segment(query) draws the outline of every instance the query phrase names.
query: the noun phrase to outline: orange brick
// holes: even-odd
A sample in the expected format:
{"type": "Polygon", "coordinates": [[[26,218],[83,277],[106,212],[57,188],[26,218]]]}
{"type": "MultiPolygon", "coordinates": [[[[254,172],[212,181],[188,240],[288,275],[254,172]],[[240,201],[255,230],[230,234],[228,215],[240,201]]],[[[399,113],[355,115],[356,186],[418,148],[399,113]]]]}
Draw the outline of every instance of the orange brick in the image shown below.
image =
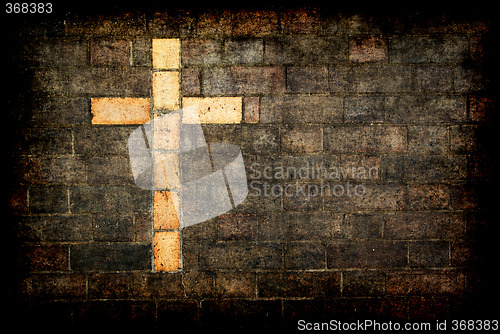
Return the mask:
{"type": "Polygon", "coordinates": [[[179,196],[177,192],[165,191],[155,191],[154,196],[154,229],[175,229],[179,228],[179,218],[177,213],[180,207],[180,201],[179,196]]]}
{"type": "Polygon", "coordinates": [[[179,109],[179,94],[180,96],[179,71],[162,71],[160,72],[153,72],[152,85],[154,110],[166,110],[171,111],[179,109]]]}
{"type": "Polygon", "coordinates": [[[180,186],[180,181],[179,158],[178,153],[168,152],[154,152],[154,159],[153,182],[156,189],[176,189],[180,186]]]}
{"type": "Polygon", "coordinates": [[[152,56],[153,68],[160,69],[178,69],[180,66],[180,39],[152,39],[152,56]]]}
{"type": "Polygon", "coordinates": [[[150,119],[150,99],[146,98],[119,98],[116,97],[112,98],[92,98],[91,100],[92,124],[142,124],[148,122],[150,119]]]}
{"type": "MultiPolygon", "coordinates": [[[[200,123],[215,123],[219,124],[230,123],[241,123],[242,117],[242,97],[186,97],[182,99],[183,108],[194,108],[198,113],[200,123]]],[[[197,121],[188,117],[183,117],[183,123],[197,123],[197,121]]]]}
{"type": "Polygon", "coordinates": [[[180,113],[170,113],[163,115],[155,115],[154,126],[154,133],[153,146],[155,150],[178,150],[180,145],[180,113]]]}
{"type": "Polygon", "coordinates": [[[180,231],[170,231],[168,232],[155,232],[154,239],[154,262],[156,271],[175,271],[179,269],[181,265],[181,257],[180,253],[181,249],[180,240],[180,231]]]}

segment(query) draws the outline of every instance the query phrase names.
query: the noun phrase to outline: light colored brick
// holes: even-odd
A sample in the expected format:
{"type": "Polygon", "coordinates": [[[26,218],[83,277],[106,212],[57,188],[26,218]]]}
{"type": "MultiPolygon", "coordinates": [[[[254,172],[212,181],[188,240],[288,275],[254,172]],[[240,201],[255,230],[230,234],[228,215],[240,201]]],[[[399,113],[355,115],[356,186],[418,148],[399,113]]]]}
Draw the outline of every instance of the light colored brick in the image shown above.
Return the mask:
{"type": "MultiPolygon", "coordinates": [[[[187,97],[182,100],[183,108],[188,108],[193,107],[198,111],[199,121],[201,123],[216,123],[220,124],[229,123],[241,123],[242,117],[242,97],[187,97]]],[[[189,115],[183,118],[183,122],[189,124],[196,123],[198,121],[189,116],[189,115]]]]}
{"type": "Polygon", "coordinates": [[[170,113],[161,115],[159,114],[155,114],[154,119],[154,125],[153,146],[155,150],[178,150],[180,145],[180,113],[170,113]]]}
{"type": "Polygon", "coordinates": [[[160,232],[156,231],[154,237],[154,262],[156,271],[174,271],[178,270],[181,266],[181,258],[180,231],[174,231],[160,232]]]}
{"type": "Polygon", "coordinates": [[[142,124],[148,122],[150,119],[150,98],[121,98],[115,97],[113,98],[92,98],[91,100],[92,124],[142,124]]]}
{"type": "Polygon", "coordinates": [[[158,69],[178,69],[180,65],[180,39],[153,39],[152,44],[152,54],[153,68],[158,69]]]}
{"type": "Polygon", "coordinates": [[[180,206],[180,201],[179,196],[177,192],[165,191],[155,191],[154,196],[154,228],[164,230],[175,229],[179,228],[179,218],[177,213],[180,206]]]}
{"type": "Polygon", "coordinates": [[[152,80],[153,98],[153,102],[154,110],[168,110],[170,111],[179,109],[179,94],[180,89],[179,78],[179,71],[163,71],[161,72],[154,72],[152,80]]]}
{"type": "Polygon", "coordinates": [[[154,152],[154,169],[153,182],[156,189],[177,189],[180,185],[179,157],[177,153],[167,152],[154,152]]]}

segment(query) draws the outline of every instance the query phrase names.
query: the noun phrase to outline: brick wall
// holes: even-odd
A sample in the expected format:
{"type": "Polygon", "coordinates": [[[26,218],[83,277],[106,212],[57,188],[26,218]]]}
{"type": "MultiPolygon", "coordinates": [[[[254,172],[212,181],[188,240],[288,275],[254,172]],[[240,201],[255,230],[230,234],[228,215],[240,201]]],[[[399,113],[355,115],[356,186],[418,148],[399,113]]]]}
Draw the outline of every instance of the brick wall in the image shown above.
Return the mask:
{"type": "Polygon", "coordinates": [[[487,19],[470,16],[373,15],[337,13],[310,8],[259,10],[175,10],[86,15],[74,13],[8,30],[11,87],[6,87],[9,124],[9,228],[11,268],[5,275],[13,278],[8,290],[15,313],[35,326],[93,326],[98,323],[139,328],[204,328],[217,327],[296,328],[298,319],[313,321],[372,319],[411,320],[482,318],[489,316],[487,302],[493,293],[490,275],[494,240],[489,213],[493,199],[488,194],[494,176],[491,152],[493,112],[495,105],[490,72],[492,28],[487,19]],[[248,198],[236,208],[216,218],[183,229],[167,224],[169,193],[141,189],[134,184],[127,149],[127,137],[140,124],[189,104],[202,105],[209,112],[201,119],[207,142],[229,142],[241,147],[250,188],[248,198]]]}

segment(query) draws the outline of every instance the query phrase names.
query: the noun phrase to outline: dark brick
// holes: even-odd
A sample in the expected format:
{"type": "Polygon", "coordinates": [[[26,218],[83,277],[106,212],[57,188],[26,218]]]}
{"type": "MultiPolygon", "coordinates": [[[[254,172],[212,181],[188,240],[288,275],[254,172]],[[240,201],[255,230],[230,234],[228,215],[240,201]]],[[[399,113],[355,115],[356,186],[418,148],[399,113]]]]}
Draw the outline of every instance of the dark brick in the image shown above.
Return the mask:
{"type": "Polygon", "coordinates": [[[402,127],[370,125],[371,126],[341,126],[324,128],[324,147],[326,151],[355,152],[400,152],[406,150],[406,128],[402,127]]]}
{"type": "Polygon", "coordinates": [[[297,183],[284,184],[282,189],[283,195],[283,207],[285,210],[298,211],[309,211],[321,209],[323,205],[323,198],[326,194],[322,193],[321,183],[297,183]]]}
{"type": "MultiPolygon", "coordinates": [[[[178,273],[162,273],[151,273],[141,274],[137,276],[137,279],[132,280],[130,290],[132,300],[133,299],[153,299],[157,300],[166,299],[180,299],[185,297],[184,290],[182,283],[182,274],[178,273]]],[[[141,264],[145,266],[149,266],[150,259],[141,259],[141,264]]],[[[141,248],[145,250],[146,247],[151,248],[151,245],[141,245],[141,248]]],[[[145,267],[145,270],[150,271],[151,269],[145,267]]],[[[130,245],[134,246],[134,244],[130,244],[130,245]]]]}
{"type": "Polygon", "coordinates": [[[486,121],[491,119],[493,113],[492,112],[494,108],[494,104],[492,99],[486,97],[476,96],[470,96],[468,99],[469,114],[469,118],[473,121],[477,122],[480,121],[486,121]]]}
{"type": "MultiPolygon", "coordinates": [[[[314,241],[312,240],[325,241],[330,240],[333,238],[340,238],[341,233],[341,216],[336,214],[312,212],[295,212],[284,214],[284,219],[281,228],[283,228],[283,239],[289,241],[314,241]]],[[[279,222],[272,221],[271,224],[276,225],[281,225],[279,222]]]]}
{"type": "Polygon", "coordinates": [[[88,47],[86,41],[78,38],[50,38],[48,39],[35,39],[28,43],[23,44],[22,49],[18,55],[20,57],[24,60],[35,65],[55,67],[64,66],[79,66],[88,64],[87,51],[88,47]]]}
{"type": "Polygon", "coordinates": [[[114,96],[141,97],[149,97],[151,86],[150,69],[145,67],[101,67],[97,68],[81,68],[69,70],[69,93],[73,96],[109,97],[114,96]]]}
{"type": "Polygon", "coordinates": [[[386,276],[384,272],[380,271],[348,271],[343,273],[343,287],[342,291],[345,296],[382,296],[385,292],[385,282],[386,276]]]}
{"type": "Polygon", "coordinates": [[[333,64],[345,61],[347,58],[347,49],[344,37],[339,36],[331,37],[327,37],[293,36],[295,37],[287,36],[286,37],[267,39],[265,40],[264,55],[264,63],[287,65],[303,65],[312,64],[316,65],[329,64],[333,64]]]}
{"type": "Polygon", "coordinates": [[[71,273],[59,274],[35,274],[27,278],[30,288],[28,293],[29,297],[36,299],[42,299],[51,300],[57,299],[86,298],[86,277],[83,275],[71,273]]]}
{"type": "Polygon", "coordinates": [[[134,186],[92,186],[75,186],[70,189],[70,204],[72,212],[119,212],[142,211],[146,211],[150,209],[149,201],[152,196],[149,191],[140,189],[134,186]]]}
{"type": "Polygon", "coordinates": [[[94,299],[122,299],[129,298],[131,295],[130,290],[132,285],[137,284],[137,281],[141,279],[137,274],[129,273],[96,273],[90,275],[88,281],[88,290],[89,298],[94,299]]]}
{"type": "Polygon", "coordinates": [[[324,272],[272,272],[259,274],[257,278],[257,286],[259,297],[310,297],[321,298],[336,297],[340,295],[340,273],[328,271],[324,272]]]}
{"type": "Polygon", "coordinates": [[[66,245],[50,245],[36,244],[34,245],[24,246],[21,251],[21,257],[20,261],[21,265],[29,270],[36,271],[64,271],[69,270],[69,247],[66,245]]]}
{"type": "Polygon", "coordinates": [[[51,215],[49,216],[31,216],[19,222],[18,227],[18,237],[22,240],[50,242],[53,241],[67,242],[76,241],[88,241],[92,239],[92,222],[89,216],[71,215],[51,215]]]}
{"type": "Polygon", "coordinates": [[[407,257],[408,247],[407,242],[373,241],[370,242],[342,243],[333,244],[327,247],[327,262],[328,268],[372,268],[380,267],[384,268],[403,267],[407,265],[408,261],[407,257]]]}
{"type": "Polygon", "coordinates": [[[290,126],[282,129],[281,138],[281,147],[282,151],[286,152],[295,153],[309,153],[318,152],[322,151],[323,147],[323,133],[322,129],[318,127],[302,126],[290,126]]]}
{"type": "Polygon", "coordinates": [[[448,150],[449,141],[448,128],[443,126],[408,126],[408,151],[411,153],[446,153],[448,150]]]}
{"type": "Polygon", "coordinates": [[[409,186],[408,191],[408,197],[409,207],[415,210],[432,210],[447,209],[449,205],[449,198],[450,196],[448,186],[439,184],[437,185],[421,185],[409,186]]]}
{"type": "Polygon", "coordinates": [[[70,251],[70,263],[71,269],[80,272],[124,271],[131,270],[151,270],[151,245],[122,243],[108,244],[96,244],[84,244],[72,245],[70,251]]]}
{"type": "Polygon", "coordinates": [[[480,140],[480,129],[477,125],[464,124],[462,125],[454,125],[449,128],[450,144],[450,150],[455,153],[466,153],[475,151],[479,151],[481,145],[480,140]]]}
{"type": "Polygon", "coordinates": [[[431,66],[420,66],[415,69],[415,81],[416,85],[415,90],[425,92],[449,92],[452,90],[453,78],[453,73],[450,67],[446,66],[438,66],[435,65],[431,66]]]}
{"type": "Polygon", "coordinates": [[[383,122],[385,115],[385,110],[386,98],[379,96],[350,96],[345,98],[344,102],[345,114],[345,120],[349,122],[383,122]]]}
{"type": "Polygon", "coordinates": [[[403,181],[405,174],[405,166],[406,156],[404,155],[399,154],[395,155],[385,155],[381,157],[381,178],[386,181],[403,181]]]}
{"type": "Polygon", "coordinates": [[[129,157],[119,156],[87,156],[85,160],[87,168],[87,182],[90,184],[104,184],[127,185],[132,185],[134,182],[130,165],[129,157]]]}
{"type": "Polygon", "coordinates": [[[259,180],[253,180],[248,183],[249,191],[248,195],[246,198],[235,210],[242,213],[263,213],[273,212],[281,209],[282,205],[282,196],[280,191],[281,185],[277,184],[270,184],[267,182],[259,180]]]}
{"type": "Polygon", "coordinates": [[[389,56],[392,62],[399,63],[447,62],[460,62],[464,60],[468,51],[468,42],[466,38],[461,36],[399,36],[391,39],[389,50],[389,56]]]}
{"type": "Polygon", "coordinates": [[[68,192],[66,187],[62,186],[52,186],[48,187],[33,187],[29,188],[29,209],[31,213],[64,213],[68,211],[68,192]]]}
{"type": "Polygon", "coordinates": [[[212,68],[203,69],[202,73],[201,88],[203,93],[207,95],[231,95],[254,94],[274,94],[284,92],[285,88],[285,76],[284,69],[279,67],[271,67],[267,66],[259,67],[244,67],[236,66],[234,67],[212,68]]]}
{"type": "Polygon", "coordinates": [[[351,89],[350,81],[351,73],[351,68],[343,65],[337,65],[329,68],[329,87],[331,92],[349,92],[351,89]]]}
{"type": "Polygon", "coordinates": [[[481,189],[483,190],[483,194],[487,194],[484,191],[485,187],[480,185],[474,184],[459,184],[457,185],[450,186],[450,204],[451,208],[458,210],[472,210],[481,207],[481,189]]]}
{"type": "Polygon", "coordinates": [[[222,53],[222,44],[220,40],[210,39],[195,39],[191,39],[181,40],[182,65],[186,66],[195,65],[212,65],[221,63],[222,53]]]}
{"type": "Polygon", "coordinates": [[[195,96],[201,94],[200,77],[200,69],[196,68],[183,68],[181,71],[181,91],[184,96],[195,96]]]}
{"type": "MultiPolygon", "coordinates": [[[[411,68],[404,66],[386,65],[382,66],[368,65],[359,65],[351,68],[348,75],[349,84],[349,90],[353,92],[367,93],[388,92],[407,92],[412,90],[411,81],[411,68]]],[[[336,92],[337,83],[331,86],[336,92]]]]}
{"type": "Polygon", "coordinates": [[[27,139],[29,144],[28,153],[36,155],[55,155],[72,154],[72,137],[70,129],[50,128],[35,128],[30,133],[27,139]]]}
{"type": "Polygon", "coordinates": [[[276,96],[262,97],[260,107],[260,121],[264,123],[317,123],[338,122],[342,122],[342,98],[333,96],[318,96],[311,95],[307,96],[286,96],[280,97],[276,96]]]}
{"type": "Polygon", "coordinates": [[[90,120],[90,107],[86,98],[66,98],[68,97],[60,98],[54,97],[49,99],[41,99],[36,101],[34,107],[32,108],[31,121],[35,124],[67,126],[86,124],[88,124],[90,120]]]}
{"type": "Polygon", "coordinates": [[[440,295],[459,295],[463,293],[465,288],[465,274],[459,271],[453,270],[447,270],[445,271],[439,270],[431,271],[423,271],[419,272],[415,271],[407,272],[393,272],[388,274],[386,285],[387,293],[393,295],[415,295],[419,296],[426,295],[431,295],[435,296],[440,295]]]}
{"type": "Polygon", "coordinates": [[[423,267],[444,267],[449,266],[450,262],[450,246],[449,242],[445,241],[418,241],[414,242],[410,242],[409,247],[409,262],[410,266],[423,267]]]}
{"type": "Polygon", "coordinates": [[[282,264],[282,260],[281,256],[282,252],[280,245],[271,243],[261,243],[257,244],[246,242],[241,242],[237,243],[219,243],[208,248],[202,252],[200,260],[203,268],[212,269],[274,269],[281,268],[282,264]]]}
{"type": "Polygon", "coordinates": [[[133,222],[133,218],[131,216],[121,215],[100,214],[95,216],[93,220],[94,230],[94,234],[93,241],[134,241],[135,237],[135,230],[133,222]]]}
{"type": "Polygon", "coordinates": [[[245,97],[243,101],[243,105],[244,121],[246,123],[258,123],[260,119],[260,97],[245,97]]]}
{"type": "Polygon", "coordinates": [[[314,243],[310,242],[305,243],[299,242],[301,243],[288,243],[285,248],[285,253],[284,264],[285,268],[289,270],[314,269],[326,269],[326,262],[325,251],[324,246],[318,243],[314,243]]]}
{"type": "Polygon", "coordinates": [[[364,154],[342,154],[340,157],[340,161],[337,165],[331,164],[331,169],[334,165],[336,168],[335,172],[331,172],[328,178],[333,179],[355,180],[362,181],[375,181],[381,179],[381,171],[382,157],[378,155],[364,154]]]}
{"type": "Polygon", "coordinates": [[[67,70],[63,68],[58,69],[56,68],[46,68],[44,69],[36,69],[31,72],[32,77],[31,80],[31,90],[35,92],[43,93],[49,95],[66,95],[68,90],[67,88],[68,84],[67,70]]]}
{"type": "Polygon", "coordinates": [[[465,178],[466,168],[466,158],[461,156],[428,155],[424,156],[407,156],[405,164],[405,180],[415,181],[436,182],[448,180],[459,180],[465,178]]]}
{"type": "Polygon", "coordinates": [[[256,240],[258,218],[256,215],[246,214],[225,214],[218,217],[217,220],[218,224],[217,225],[218,228],[217,233],[220,240],[256,240]]]}
{"type": "Polygon", "coordinates": [[[466,116],[466,106],[465,99],[460,96],[399,96],[397,97],[389,97],[387,100],[387,112],[386,120],[395,123],[437,123],[460,122],[465,120],[466,116]]]}
{"type": "Polygon", "coordinates": [[[85,174],[85,163],[80,157],[63,157],[57,158],[30,158],[22,159],[16,171],[19,175],[21,181],[30,184],[66,184],[85,183],[87,178],[85,174]]]}
{"type": "Polygon", "coordinates": [[[350,62],[358,63],[369,62],[385,62],[388,60],[388,56],[387,45],[386,41],[383,37],[371,36],[365,36],[361,35],[359,36],[353,36],[350,40],[349,58],[350,62]]]}
{"type": "Polygon", "coordinates": [[[279,131],[277,127],[259,127],[243,126],[240,133],[238,137],[241,142],[240,146],[243,153],[260,153],[258,154],[267,153],[274,153],[279,151],[279,131]]]}
{"type": "Polygon", "coordinates": [[[187,272],[183,273],[182,278],[182,282],[186,297],[191,298],[196,298],[200,299],[209,298],[214,296],[214,278],[212,273],[208,272],[202,272],[194,271],[192,272],[187,272]]]}
{"type": "Polygon", "coordinates": [[[419,240],[426,239],[438,239],[445,240],[464,237],[465,233],[465,219],[459,215],[452,215],[442,212],[417,212],[413,213],[394,213],[385,215],[384,237],[388,239],[415,239],[419,240]]]}
{"type": "Polygon", "coordinates": [[[225,41],[224,48],[224,61],[229,64],[255,64],[262,63],[263,59],[263,39],[253,39],[249,38],[241,39],[236,39],[232,38],[225,41]]]}
{"type": "Polygon", "coordinates": [[[152,66],[152,40],[145,38],[138,38],[132,41],[132,64],[135,66],[152,66]]]}
{"type": "Polygon", "coordinates": [[[220,296],[223,298],[252,298],[255,296],[256,286],[256,278],[254,273],[248,272],[222,272],[218,271],[215,275],[215,290],[218,296],[220,296]]]}
{"type": "Polygon", "coordinates": [[[328,72],[326,68],[316,67],[287,67],[287,75],[286,79],[287,91],[291,93],[322,93],[326,92],[327,88],[328,76],[328,72]]]}
{"type": "Polygon", "coordinates": [[[347,239],[378,239],[382,237],[382,233],[384,222],[383,215],[371,214],[349,214],[345,216],[344,221],[342,225],[342,236],[347,239]]]}
{"type": "Polygon", "coordinates": [[[134,213],[134,217],[135,239],[133,239],[137,242],[152,243],[153,239],[152,231],[153,221],[152,212],[137,212],[139,213],[134,213]]]}
{"type": "Polygon", "coordinates": [[[406,204],[406,188],[398,184],[365,184],[349,183],[332,183],[330,189],[325,188],[326,197],[324,201],[325,208],[332,210],[396,210],[405,208],[406,204]]]}
{"type": "Polygon", "coordinates": [[[108,127],[99,127],[79,128],[74,130],[74,148],[76,154],[93,155],[116,154],[128,154],[127,143],[128,137],[134,129],[130,127],[114,126],[112,128],[108,127]]]}
{"type": "Polygon", "coordinates": [[[130,46],[131,42],[127,40],[123,40],[115,39],[117,40],[99,39],[92,39],[90,42],[90,56],[91,64],[114,65],[112,64],[121,65],[130,65],[130,53],[131,55],[130,46]]]}

